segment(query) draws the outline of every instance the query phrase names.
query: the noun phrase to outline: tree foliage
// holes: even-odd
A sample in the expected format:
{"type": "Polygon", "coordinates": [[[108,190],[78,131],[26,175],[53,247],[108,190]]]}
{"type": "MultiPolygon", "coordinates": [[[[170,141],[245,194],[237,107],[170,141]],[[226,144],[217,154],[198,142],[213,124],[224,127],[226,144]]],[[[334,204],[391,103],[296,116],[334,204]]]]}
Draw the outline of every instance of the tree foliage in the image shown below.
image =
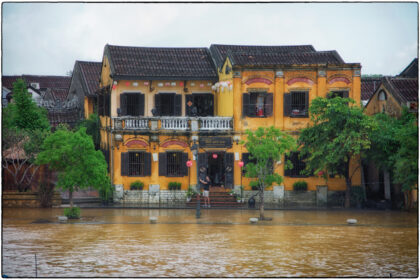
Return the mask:
{"type": "Polygon", "coordinates": [[[9,103],[6,110],[7,116],[4,114],[6,118],[6,122],[2,123],[7,127],[15,127],[19,129],[24,129],[29,131],[42,130],[50,130],[50,125],[47,116],[46,109],[38,107],[36,103],[32,99],[30,94],[28,93],[25,82],[21,79],[18,79],[13,85],[13,101],[9,103]]]}
{"type": "Polygon", "coordinates": [[[91,137],[86,134],[86,128],[81,128],[75,132],[70,131],[63,127],[59,127],[55,132],[46,138],[42,146],[42,150],[39,154],[36,160],[37,164],[48,164],[51,169],[58,171],[58,179],[57,186],[69,191],[71,208],[73,206],[72,193],[77,190],[86,188],[93,187],[99,190],[106,186],[110,186],[110,181],[107,175],[107,165],[103,155],[100,151],[96,151],[91,137]]]}
{"type": "Polygon", "coordinates": [[[318,97],[313,100],[309,109],[312,125],[302,130],[299,139],[299,143],[301,146],[301,157],[305,158],[306,164],[306,172],[310,174],[318,174],[321,170],[327,173],[340,174],[346,178],[346,192],[345,207],[350,207],[350,190],[352,177],[357,169],[350,170],[350,162],[352,159],[360,165],[359,158],[363,152],[370,148],[371,142],[369,138],[371,131],[375,128],[375,124],[370,117],[364,114],[361,108],[355,104],[353,99],[337,97],[333,98],[324,98],[318,97]]]}
{"type": "Polygon", "coordinates": [[[78,126],[78,128],[83,127],[87,128],[86,129],[86,133],[92,137],[94,144],[96,149],[99,149],[100,145],[100,123],[99,116],[95,113],[90,115],[88,119],[84,119],[78,126]]]}
{"type": "Polygon", "coordinates": [[[250,154],[250,162],[246,164],[246,177],[255,178],[255,179],[251,181],[251,186],[257,186],[260,196],[260,219],[264,219],[264,192],[265,188],[270,186],[274,183],[282,184],[283,180],[283,177],[274,172],[274,163],[275,163],[281,160],[284,154],[289,154],[290,151],[296,148],[296,140],[291,136],[271,126],[272,127],[266,128],[260,127],[255,131],[246,130],[247,137],[246,141],[242,141],[250,154]]]}

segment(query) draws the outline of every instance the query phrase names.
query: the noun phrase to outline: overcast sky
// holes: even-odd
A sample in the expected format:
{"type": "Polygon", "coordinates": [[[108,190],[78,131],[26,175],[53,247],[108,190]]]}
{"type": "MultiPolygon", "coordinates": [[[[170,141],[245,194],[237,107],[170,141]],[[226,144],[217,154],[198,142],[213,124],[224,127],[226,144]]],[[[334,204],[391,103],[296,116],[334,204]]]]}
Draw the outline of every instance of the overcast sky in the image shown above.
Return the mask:
{"type": "Polygon", "coordinates": [[[311,44],[318,50],[336,50],[346,62],[352,63],[357,62],[362,64],[362,74],[374,74],[395,75],[402,71],[418,54],[418,3],[310,3],[192,4],[84,3],[2,3],[2,75],[32,74],[37,75],[64,75],[74,67],[75,60],[94,61],[101,61],[105,44],[132,46],[163,47],[209,47],[212,43],[225,44],[270,45],[288,45],[311,44]]]}

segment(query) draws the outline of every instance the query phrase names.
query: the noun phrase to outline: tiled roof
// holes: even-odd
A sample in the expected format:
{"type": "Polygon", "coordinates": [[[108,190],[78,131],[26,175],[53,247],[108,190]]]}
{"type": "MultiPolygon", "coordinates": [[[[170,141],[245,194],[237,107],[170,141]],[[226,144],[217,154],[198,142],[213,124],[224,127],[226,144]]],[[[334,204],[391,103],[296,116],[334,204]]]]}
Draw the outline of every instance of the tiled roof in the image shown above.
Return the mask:
{"type": "Polygon", "coordinates": [[[217,75],[208,48],[160,48],[138,47],[129,47],[106,45],[104,53],[109,56],[111,67],[111,75],[116,78],[167,79],[217,79],[217,75]]]}
{"type": "Polygon", "coordinates": [[[26,75],[22,75],[22,77],[28,84],[31,83],[39,83],[41,89],[46,88],[64,88],[68,89],[70,85],[71,77],[67,76],[44,76],[26,75]]]}
{"type": "Polygon", "coordinates": [[[375,93],[376,89],[380,86],[382,79],[381,77],[376,78],[366,77],[362,77],[361,80],[361,100],[369,100],[371,96],[375,93]]]}
{"type": "Polygon", "coordinates": [[[68,93],[68,89],[53,88],[52,90],[51,88],[51,93],[53,96],[55,100],[60,100],[61,102],[65,102],[67,98],[68,93]]]}
{"type": "Polygon", "coordinates": [[[220,68],[223,64],[228,52],[229,51],[233,53],[245,53],[249,52],[256,53],[281,53],[304,52],[315,52],[315,48],[311,45],[306,45],[284,46],[265,46],[233,45],[228,45],[212,44],[210,47],[210,51],[217,67],[220,68]]]}
{"type": "Polygon", "coordinates": [[[87,87],[89,96],[90,95],[94,95],[95,93],[99,88],[99,81],[101,73],[102,63],[100,62],[96,62],[76,61],[78,62],[75,62],[79,64],[82,75],[87,87]]]}
{"type": "Polygon", "coordinates": [[[2,87],[5,87],[12,91],[13,88],[13,83],[19,78],[23,78],[20,76],[2,76],[2,87]]]}
{"type": "Polygon", "coordinates": [[[408,78],[390,77],[386,77],[384,81],[386,86],[388,90],[392,92],[399,102],[404,103],[410,101],[418,101],[418,79],[414,78],[408,78]]]}
{"type": "Polygon", "coordinates": [[[55,127],[59,124],[64,123],[68,124],[70,127],[74,127],[79,120],[80,120],[79,115],[79,111],[77,110],[64,110],[62,111],[49,111],[47,115],[51,126],[55,127]]]}
{"type": "Polygon", "coordinates": [[[241,66],[257,66],[280,65],[291,65],[314,64],[343,64],[344,62],[341,58],[336,51],[319,51],[315,52],[299,52],[277,53],[250,53],[252,52],[244,53],[227,53],[231,60],[232,65],[241,66]]]}
{"type": "Polygon", "coordinates": [[[398,77],[413,78],[418,78],[418,58],[415,58],[398,76],[398,77]]]}
{"type": "Polygon", "coordinates": [[[70,85],[71,77],[67,76],[43,76],[27,75],[23,75],[21,76],[2,76],[2,86],[3,86],[9,89],[13,89],[13,84],[18,78],[22,78],[28,85],[31,83],[39,83],[41,89],[52,88],[64,88],[68,89],[70,85]]]}

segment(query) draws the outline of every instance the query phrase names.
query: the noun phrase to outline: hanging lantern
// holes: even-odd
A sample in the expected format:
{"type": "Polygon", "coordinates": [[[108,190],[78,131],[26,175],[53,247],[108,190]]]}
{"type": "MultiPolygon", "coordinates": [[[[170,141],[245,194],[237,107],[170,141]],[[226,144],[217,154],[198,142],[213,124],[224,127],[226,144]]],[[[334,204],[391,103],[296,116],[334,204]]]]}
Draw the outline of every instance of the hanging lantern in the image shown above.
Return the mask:
{"type": "Polygon", "coordinates": [[[212,155],[213,159],[217,159],[218,157],[219,156],[215,153],[212,155]]]}
{"type": "Polygon", "coordinates": [[[191,160],[188,160],[186,163],[187,168],[188,167],[191,167],[193,164],[191,160]]]}
{"type": "Polygon", "coordinates": [[[179,82],[179,86],[184,86],[184,83],[183,82],[179,82]]]}
{"type": "Polygon", "coordinates": [[[125,85],[128,86],[131,84],[128,82],[126,82],[125,85]]]}
{"type": "Polygon", "coordinates": [[[116,85],[114,85],[113,84],[112,89],[116,89],[116,85]]]}
{"type": "Polygon", "coordinates": [[[244,162],[243,161],[239,161],[238,163],[239,167],[243,167],[244,166],[244,162]]]}

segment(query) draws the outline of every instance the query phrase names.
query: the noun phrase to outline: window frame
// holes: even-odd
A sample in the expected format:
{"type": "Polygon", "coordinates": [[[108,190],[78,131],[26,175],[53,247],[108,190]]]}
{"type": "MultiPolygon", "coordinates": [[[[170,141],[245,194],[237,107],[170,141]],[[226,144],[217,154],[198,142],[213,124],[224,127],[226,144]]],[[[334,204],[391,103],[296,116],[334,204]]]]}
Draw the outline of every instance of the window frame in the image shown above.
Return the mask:
{"type": "MultiPolygon", "coordinates": [[[[305,118],[309,117],[309,90],[293,90],[291,91],[290,92],[290,117],[295,118],[305,118]],[[294,104],[293,105],[294,96],[298,94],[302,94],[304,96],[299,98],[302,102],[303,100],[304,108],[302,109],[295,109],[293,108],[294,104]],[[292,111],[297,110],[298,112],[293,113],[295,112],[292,111]]],[[[303,103],[299,104],[302,105],[302,104],[303,103]]]]}
{"type": "Polygon", "coordinates": [[[145,175],[146,167],[146,161],[145,159],[146,155],[146,151],[128,151],[128,161],[127,163],[128,175],[125,176],[136,177],[144,177],[148,175],[145,175]],[[131,155],[136,153],[139,154],[141,154],[142,160],[142,162],[138,163],[132,163],[131,161],[132,157],[131,155]],[[143,166],[139,173],[140,174],[133,174],[132,172],[133,168],[132,164],[143,166]]]}
{"type": "Polygon", "coordinates": [[[285,163],[288,159],[292,162],[293,168],[291,169],[285,169],[284,167],[284,175],[288,177],[297,178],[306,178],[310,176],[308,175],[301,174],[301,171],[305,170],[306,166],[306,164],[303,160],[299,158],[300,152],[290,152],[289,156],[285,156],[285,163]],[[294,162],[294,160],[297,160],[297,163],[294,162]]]}
{"type": "Polygon", "coordinates": [[[266,91],[260,91],[250,90],[250,91],[246,93],[244,93],[249,95],[249,102],[247,105],[248,107],[244,115],[247,117],[252,118],[268,118],[273,116],[273,110],[274,104],[273,93],[266,91]],[[263,104],[261,105],[262,109],[262,114],[258,116],[257,107],[258,102],[257,104],[258,97],[262,97],[263,99],[263,104]],[[271,99],[271,104],[269,103],[269,99],[271,99]]]}
{"type": "Polygon", "coordinates": [[[167,151],[166,154],[166,177],[184,177],[182,166],[182,157],[183,152],[181,151],[167,151]],[[174,156],[172,155],[176,154],[178,158],[177,157],[176,162],[171,162],[170,159],[171,155],[174,156]],[[171,172],[175,170],[177,172],[171,172]]]}

